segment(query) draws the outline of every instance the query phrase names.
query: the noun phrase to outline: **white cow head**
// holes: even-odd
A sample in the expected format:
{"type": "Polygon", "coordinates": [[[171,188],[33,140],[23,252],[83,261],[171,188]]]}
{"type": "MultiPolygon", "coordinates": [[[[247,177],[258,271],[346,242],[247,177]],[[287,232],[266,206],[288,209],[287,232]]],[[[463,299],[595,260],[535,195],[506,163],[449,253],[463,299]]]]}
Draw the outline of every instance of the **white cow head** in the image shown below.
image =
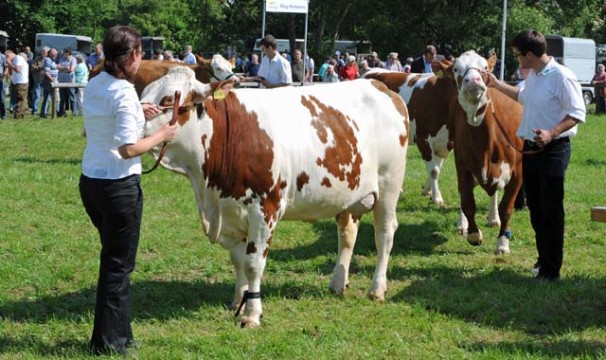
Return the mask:
{"type": "MultiPolygon", "coordinates": [[[[176,91],[181,91],[181,97],[179,103],[180,107],[178,112],[177,123],[180,127],[175,138],[168,148],[162,164],[174,172],[185,173],[185,169],[189,164],[178,161],[170,161],[189,152],[194,153],[199,144],[195,142],[195,133],[199,132],[198,125],[198,111],[201,107],[202,102],[212,93],[211,85],[202,83],[195,78],[195,74],[189,67],[178,66],[169,70],[167,74],[149,84],[142,92],[141,101],[155,104],[168,108],[163,113],[146,122],[144,133],[144,138],[154,134],[159,128],[171,120],[173,113],[172,107],[174,103],[176,91]]],[[[151,151],[157,157],[161,144],[151,151]]]]}
{"type": "Polygon", "coordinates": [[[214,54],[210,64],[211,74],[211,83],[213,83],[233,78],[238,79],[235,75],[232,70],[233,68],[231,63],[220,54],[214,54]]]}
{"type": "Polygon", "coordinates": [[[472,50],[464,53],[457,58],[448,68],[444,69],[446,74],[453,77],[457,87],[458,93],[458,100],[462,108],[467,114],[467,120],[470,125],[474,126],[478,126],[483,122],[485,112],[479,111],[488,104],[487,88],[482,71],[491,72],[496,62],[496,56],[494,55],[488,60],[487,60],[472,50]]]}

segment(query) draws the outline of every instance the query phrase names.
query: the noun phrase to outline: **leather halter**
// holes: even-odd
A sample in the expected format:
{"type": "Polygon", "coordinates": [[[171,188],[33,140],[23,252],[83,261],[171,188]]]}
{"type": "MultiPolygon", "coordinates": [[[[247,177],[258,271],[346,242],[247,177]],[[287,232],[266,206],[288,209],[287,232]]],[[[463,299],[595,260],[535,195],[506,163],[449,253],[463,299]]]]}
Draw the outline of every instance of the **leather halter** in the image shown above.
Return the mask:
{"type": "MultiPolygon", "coordinates": [[[[181,107],[179,105],[181,96],[181,92],[177,90],[174,96],[174,102],[172,107],[173,111],[171,121],[170,119],[169,125],[172,126],[176,123],[179,111],[181,107]]],[[[166,151],[167,142],[164,142],[161,149],[160,153],[156,161],[151,169],[146,170],[142,171],[142,174],[148,174],[155,170],[158,166],[163,158],[166,151]]],[[[185,104],[184,103],[183,107],[187,107],[191,105],[185,104]]]]}

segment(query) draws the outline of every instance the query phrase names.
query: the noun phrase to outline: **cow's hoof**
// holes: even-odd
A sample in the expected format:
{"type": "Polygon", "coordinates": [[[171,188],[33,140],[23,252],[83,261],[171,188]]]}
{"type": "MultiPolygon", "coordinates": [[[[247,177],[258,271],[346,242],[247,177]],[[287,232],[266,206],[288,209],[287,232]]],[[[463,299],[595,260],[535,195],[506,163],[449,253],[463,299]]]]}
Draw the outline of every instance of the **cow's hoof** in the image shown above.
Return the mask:
{"type": "Polygon", "coordinates": [[[492,227],[500,227],[501,225],[501,224],[500,220],[488,220],[487,225],[487,226],[492,227]]]}
{"type": "Polygon", "coordinates": [[[241,328],[245,328],[249,329],[256,328],[260,327],[260,321],[247,316],[243,316],[240,321],[240,324],[241,328]]]}
{"type": "Polygon", "coordinates": [[[345,291],[349,286],[349,284],[345,284],[345,286],[341,286],[333,285],[331,282],[331,284],[329,287],[329,291],[333,294],[340,296],[344,295],[345,291]]]}
{"type": "Polygon", "coordinates": [[[384,302],[385,300],[384,292],[372,291],[368,293],[368,295],[371,300],[380,302],[384,302]]]}
{"type": "Polygon", "coordinates": [[[466,236],[467,234],[467,230],[468,229],[459,227],[458,226],[457,231],[460,236],[466,236]]]}
{"type": "Polygon", "coordinates": [[[498,238],[497,250],[496,248],[495,253],[497,255],[503,255],[510,254],[509,241],[509,240],[506,236],[502,236],[498,238]]]}
{"type": "Polygon", "coordinates": [[[469,234],[468,233],[467,238],[468,243],[474,246],[479,246],[483,244],[483,237],[481,231],[479,231],[476,233],[469,234]]]}

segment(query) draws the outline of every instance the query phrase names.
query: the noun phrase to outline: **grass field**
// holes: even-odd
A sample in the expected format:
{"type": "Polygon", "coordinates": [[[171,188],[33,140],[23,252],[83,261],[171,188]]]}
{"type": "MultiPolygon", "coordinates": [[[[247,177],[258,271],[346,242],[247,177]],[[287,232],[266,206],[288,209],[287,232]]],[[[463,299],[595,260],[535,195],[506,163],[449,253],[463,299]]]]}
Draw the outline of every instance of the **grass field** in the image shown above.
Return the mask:
{"type": "MultiPolygon", "coordinates": [[[[410,149],[406,178],[398,208],[399,224],[388,272],[388,291],[385,303],[373,303],[366,296],[376,261],[370,216],[364,216],[352,264],[349,291],[342,297],[333,296],[327,289],[336,256],[336,228],[331,220],[312,223],[280,222],[270,251],[263,284],[264,316],[261,329],[240,330],[227,306],[233,294],[234,278],[227,251],[209,243],[203,235],[192,190],[185,178],[162,169],[143,177],[145,201],[142,236],[133,283],[133,329],[142,346],[132,357],[146,359],[606,359],[606,224],[590,222],[590,206],[606,205],[604,180],[606,173],[606,116],[590,115],[574,140],[566,187],[567,224],[562,278],[557,284],[534,281],[529,270],[537,257],[527,211],[515,212],[512,222],[511,256],[494,256],[497,230],[481,226],[487,241],[482,247],[472,247],[456,233],[458,203],[452,154],[446,163],[440,182],[447,207],[437,208],[419,193],[426,174],[416,147],[410,149]]],[[[100,243],[81,205],[77,188],[83,146],[81,117],[52,120],[29,119],[0,121],[0,260],[0,359],[88,359],[86,349],[91,330],[100,243]]],[[[477,189],[479,223],[483,225],[489,199],[477,189]]]]}

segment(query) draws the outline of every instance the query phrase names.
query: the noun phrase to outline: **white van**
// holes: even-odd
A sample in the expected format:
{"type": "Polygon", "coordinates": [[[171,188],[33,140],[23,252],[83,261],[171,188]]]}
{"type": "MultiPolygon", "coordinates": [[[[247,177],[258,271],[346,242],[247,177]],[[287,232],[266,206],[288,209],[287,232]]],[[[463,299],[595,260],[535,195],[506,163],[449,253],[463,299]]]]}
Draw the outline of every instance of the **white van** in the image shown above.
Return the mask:
{"type": "Polygon", "coordinates": [[[92,39],[87,36],[73,35],[50,33],[37,33],[35,40],[35,54],[39,53],[44,46],[57,49],[60,54],[64,48],[70,48],[73,53],[82,53],[88,55],[91,53],[91,47],[92,39]]]}
{"type": "Polygon", "coordinates": [[[591,81],[596,72],[596,45],[594,41],[590,39],[574,38],[565,37],[557,35],[546,35],[547,47],[547,53],[557,61],[564,65],[573,71],[582,87],[583,94],[586,104],[590,104],[593,100],[594,96],[594,89],[591,85],[591,81]]]}

